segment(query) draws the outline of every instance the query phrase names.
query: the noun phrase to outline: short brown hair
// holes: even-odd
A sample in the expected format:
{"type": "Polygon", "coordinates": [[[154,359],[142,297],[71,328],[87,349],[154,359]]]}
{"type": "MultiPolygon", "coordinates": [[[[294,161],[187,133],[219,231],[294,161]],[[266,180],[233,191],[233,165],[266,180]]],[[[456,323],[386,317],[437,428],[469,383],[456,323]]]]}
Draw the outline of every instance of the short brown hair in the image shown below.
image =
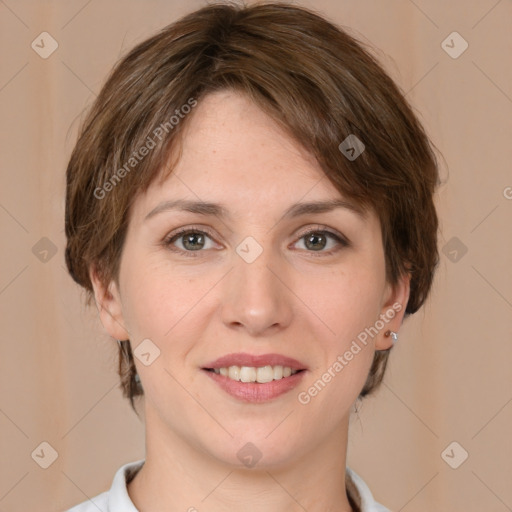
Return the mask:
{"type": "MultiPolygon", "coordinates": [[[[183,106],[198,101],[210,92],[226,89],[244,93],[315,157],[336,189],[365,209],[374,209],[380,219],[388,280],[393,285],[407,271],[411,275],[410,294],[404,315],[415,313],[427,298],[439,259],[437,244],[438,221],[432,196],[439,181],[437,162],[430,141],[401,91],[362,43],[312,10],[282,3],[262,3],[249,6],[217,3],[192,12],[136,46],[115,66],[84,122],[67,168],[65,228],[67,238],[66,261],[70,276],[87,291],[89,305],[94,294],[88,270],[94,264],[103,283],[118,282],[120,257],[129,219],[130,204],[159,176],[164,180],[174,169],[168,158],[176,156],[180,147],[180,135],[191,116],[181,116],[178,124],[170,121],[183,106]],[[365,149],[356,159],[350,160],[340,151],[339,144],[352,134],[364,143],[365,149]],[[158,126],[161,140],[132,169],[127,165],[141,147],[153,140],[158,126]]],[[[144,392],[138,383],[130,343],[126,340],[124,355],[120,346],[119,371],[123,395],[131,400],[144,392]]],[[[382,381],[388,358],[389,351],[377,351],[360,398],[374,391],[382,381]]]]}

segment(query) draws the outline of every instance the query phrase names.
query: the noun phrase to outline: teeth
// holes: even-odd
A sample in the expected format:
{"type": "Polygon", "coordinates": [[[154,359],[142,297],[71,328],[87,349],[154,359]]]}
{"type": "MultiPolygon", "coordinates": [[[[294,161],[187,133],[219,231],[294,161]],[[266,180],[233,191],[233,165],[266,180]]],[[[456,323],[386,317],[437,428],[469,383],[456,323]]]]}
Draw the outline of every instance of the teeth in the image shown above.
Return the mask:
{"type": "Polygon", "coordinates": [[[289,367],[284,367],[280,365],[273,366],[268,365],[263,367],[231,366],[227,368],[218,368],[214,369],[215,373],[225,376],[233,380],[244,382],[252,382],[265,383],[284,378],[297,373],[298,370],[293,370],[289,367]]]}
{"type": "Polygon", "coordinates": [[[240,381],[240,367],[236,366],[232,366],[228,368],[228,377],[231,379],[240,381]]]}
{"type": "Polygon", "coordinates": [[[245,382],[255,382],[257,379],[257,370],[253,367],[240,367],[240,381],[245,382]]]}

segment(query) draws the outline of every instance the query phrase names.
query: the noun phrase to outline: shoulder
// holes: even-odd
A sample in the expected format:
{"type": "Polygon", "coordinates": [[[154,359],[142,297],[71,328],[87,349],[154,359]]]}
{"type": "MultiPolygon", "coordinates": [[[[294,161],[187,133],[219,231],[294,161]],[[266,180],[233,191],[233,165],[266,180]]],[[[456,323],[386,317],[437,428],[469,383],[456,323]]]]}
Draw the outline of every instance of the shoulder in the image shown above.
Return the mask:
{"type": "Polygon", "coordinates": [[[137,461],[128,463],[120,467],[115,474],[110,489],[65,511],[66,512],[138,512],[128,495],[127,486],[128,482],[132,479],[145,462],[144,459],[137,461]]]}
{"type": "Polygon", "coordinates": [[[346,482],[347,490],[360,508],[361,512],[391,512],[389,509],[377,502],[375,500],[369,488],[362,478],[350,468],[346,466],[346,482]]]}

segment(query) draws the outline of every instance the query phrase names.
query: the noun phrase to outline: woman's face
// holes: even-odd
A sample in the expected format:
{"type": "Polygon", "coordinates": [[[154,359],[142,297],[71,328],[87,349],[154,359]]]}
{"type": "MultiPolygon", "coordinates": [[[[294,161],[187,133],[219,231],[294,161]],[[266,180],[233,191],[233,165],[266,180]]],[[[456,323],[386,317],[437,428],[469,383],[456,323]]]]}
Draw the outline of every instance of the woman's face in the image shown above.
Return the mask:
{"type": "MultiPolygon", "coordinates": [[[[372,211],[365,217],[343,206],[316,213],[302,211],[295,204],[343,200],[316,162],[247,98],[232,92],[222,91],[205,97],[195,108],[185,133],[182,157],[170,177],[162,184],[155,183],[134,201],[120,266],[119,289],[112,282],[107,297],[93,274],[97,300],[102,303],[101,318],[110,335],[118,339],[130,338],[137,368],[145,393],[146,428],[148,436],[177,440],[224,463],[240,465],[247,453],[261,464],[283,466],[342,435],[347,428],[350,411],[365,382],[376,349],[387,349],[392,341],[383,335],[388,329],[398,331],[404,311],[396,312],[397,303],[405,306],[410,288],[405,280],[393,289],[385,282],[385,263],[379,221],[372,211]],[[228,370],[228,376],[207,370],[217,358],[240,353],[263,357],[255,361],[232,358],[216,366],[270,367],[259,372],[259,380],[280,377],[280,366],[289,366],[282,358],[293,358],[302,372],[266,383],[235,382],[236,369],[228,370]],[[203,207],[201,213],[162,207],[165,202],[207,202],[222,206],[223,214],[212,214],[214,207],[203,207]],[[375,327],[378,318],[379,334],[364,336],[365,328],[375,327]],[[176,234],[185,229],[189,234],[176,234]]],[[[251,369],[241,371],[244,380],[258,375],[251,369]]]]}

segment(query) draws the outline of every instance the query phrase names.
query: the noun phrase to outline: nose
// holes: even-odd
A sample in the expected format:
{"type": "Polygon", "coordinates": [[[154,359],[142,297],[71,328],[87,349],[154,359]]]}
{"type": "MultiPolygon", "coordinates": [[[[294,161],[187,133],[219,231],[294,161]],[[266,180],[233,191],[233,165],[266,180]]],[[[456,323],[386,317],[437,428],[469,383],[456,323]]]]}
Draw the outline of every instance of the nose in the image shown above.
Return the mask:
{"type": "Polygon", "coordinates": [[[265,249],[255,260],[249,263],[235,253],[234,260],[234,267],[223,282],[222,313],[222,319],[225,325],[229,328],[247,332],[250,336],[261,336],[273,334],[287,327],[291,321],[293,312],[292,305],[294,296],[288,285],[284,265],[280,265],[278,258],[272,256],[270,249],[265,249]]]}

